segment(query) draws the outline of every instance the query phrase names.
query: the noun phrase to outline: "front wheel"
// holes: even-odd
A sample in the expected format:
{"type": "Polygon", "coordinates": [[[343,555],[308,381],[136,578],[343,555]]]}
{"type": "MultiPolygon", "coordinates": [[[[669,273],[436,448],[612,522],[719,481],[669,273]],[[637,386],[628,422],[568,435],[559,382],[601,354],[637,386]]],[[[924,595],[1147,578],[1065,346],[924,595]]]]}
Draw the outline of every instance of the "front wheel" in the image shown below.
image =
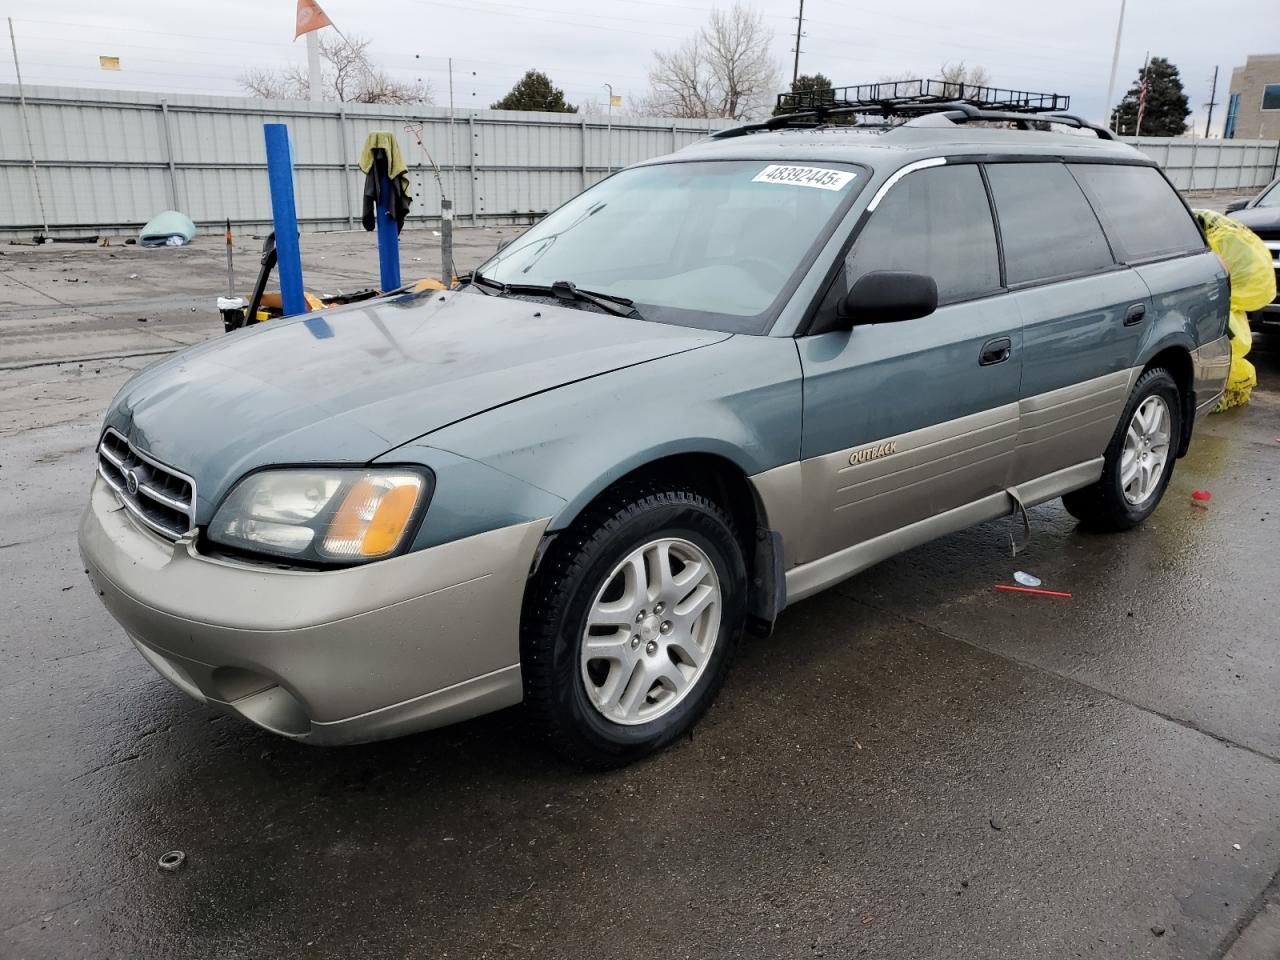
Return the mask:
{"type": "Polygon", "coordinates": [[[691,488],[644,486],[607,494],[552,544],[528,590],[523,617],[521,651],[526,705],[551,744],[567,757],[586,766],[601,768],[621,765],[667,745],[692,726],[710,704],[723,681],[744,622],[747,581],[743,553],[729,516],[715,503],[691,488]]]}
{"type": "Polygon", "coordinates": [[[1182,409],[1178,387],[1171,374],[1160,367],[1144,372],[1137,382],[1106,451],[1102,476],[1095,484],[1063,496],[1063,503],[1069,513],[1086,525],[1096,529],[1116,531],[1130,529],[1145,520],[1158,505],[1172,476],[1181,429],[1182,409]]]}

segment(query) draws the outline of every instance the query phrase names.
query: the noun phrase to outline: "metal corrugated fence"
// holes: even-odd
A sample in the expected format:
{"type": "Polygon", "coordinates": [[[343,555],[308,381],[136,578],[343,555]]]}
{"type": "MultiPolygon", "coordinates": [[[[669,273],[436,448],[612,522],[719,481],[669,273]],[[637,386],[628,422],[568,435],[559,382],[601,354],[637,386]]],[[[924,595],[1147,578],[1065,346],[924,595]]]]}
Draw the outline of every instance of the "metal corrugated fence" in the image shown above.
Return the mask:
{"type": "Polygon", "coordinates": [[[1219,140],[1180,138],[1123,137],[1124,141],[1133,145],[1161,165],[1175,186],[1182,190],[1237,190],[1248,192],[1265,185],[1277,176],[1280,142],[1272,140],[1219,140]]]}
{"type": "MultiPolygon", "coordinates": [[[[161,210],[180,209],[200,225],[213,226],[227,218],[244,227],[270,223],[262,123],[288,123],[293,144],[299,217],[305,230],[341,229],[359,224],[363,178],[356,169],[357,154],[369,131],[386,128],[398,137],[410,167],[415,202],[410,222],[429,223],[439,218],[439,197],[428,165],[405,123],[421,123],[423,139],[441,167],[457,218],[464,223],[522,223],[555,207],[615,168],[683,147],[731,121],[621,120],[609,127],[603,117],[490,110],[459,112],[451,123],[446,108],[319,104],[38,86],[26,90],[38,178],[51,233],[58,236],[135,230],[161,210]]],[[[1161,163],[1182,189],[1253,189],[1276,174],[1276,142],[1143,139],[1129,141],[1161,163]]],[[[16,85],[0,83],[0,238],[27,237],[43,230],[16,85]]]]}
{"type": "MultiPolygon", "coordinates": [[[[379,129],[394,132],[409,164],[414,204],[410,221],[438,221],[441,205],[429,164],[405,124],[421,124],[423,140],[441,168],[456,218],[463,223],[521,222],[552,209],[618,167],[683,147],[732,122],[625,119],[609,124],[604,117],[492,110],[457,112],[451,124],[446,108],[423,106],[342,105],[28,86],[26,98],[41,194],[53,236],[135,230],[161,210],[179,209],[201,225],[214,226],[229,218],[238,225],[265,225],[271,221],[262,124],[287,123],[294,154],[297,205],[303,230],[343,229],[360,223],[363,178],[355,164],[368,132],[379,129]]],[[[25,237],[43,230],[16,85],[0,83],[0,238],[25,237]]]]}

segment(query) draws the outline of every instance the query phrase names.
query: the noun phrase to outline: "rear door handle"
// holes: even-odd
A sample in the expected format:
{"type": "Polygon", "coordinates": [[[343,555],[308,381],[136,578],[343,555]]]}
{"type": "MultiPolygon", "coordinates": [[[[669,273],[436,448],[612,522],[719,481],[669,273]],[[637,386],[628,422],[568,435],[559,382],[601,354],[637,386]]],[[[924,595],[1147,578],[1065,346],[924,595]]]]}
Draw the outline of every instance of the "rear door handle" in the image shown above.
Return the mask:
{"type": "Polygon", "coordinates": [[[982,346],[979,363],[983,366],[998,364],[1008,360],[1011,354],[1012,343],[1010,337],[1001,337],[989,341],[982,346]]]}
{"type": "Polygon", "coordinates": [[[1130,326],[1138,324],[1145,318],[1146,310],[1145,304],[1141,303],[1137,303],[1130,306],[1125,313],[1124,326],[1130,326]]]}

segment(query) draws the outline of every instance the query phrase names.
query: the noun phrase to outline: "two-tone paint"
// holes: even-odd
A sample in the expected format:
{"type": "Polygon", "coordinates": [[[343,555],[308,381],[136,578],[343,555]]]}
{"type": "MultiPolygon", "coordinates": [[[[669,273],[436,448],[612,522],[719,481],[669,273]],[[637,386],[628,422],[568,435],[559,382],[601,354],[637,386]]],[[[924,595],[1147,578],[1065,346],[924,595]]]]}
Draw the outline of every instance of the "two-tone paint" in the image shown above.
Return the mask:
{"type": "MultiPolygon", "coordinates": [[[[1190,422],[1220,394],[1227,371],[1225,272],[1208,251],[947,305],[920,321],[806,335],[807,326],[858,232],[882,197],[911,172],[950,162],[975,162],[1004,147],[1009,131],[967,129],[940,154],[937,132],[903,129],[890,144],[824,133],[772,134],[696,147],[655,163],[711,158],[860,164],[866,180],[835,231],[797,275],[766,336],[728,335],[462,291],[405,295],[325,312],[331,336],[316,337],[305,317],[269,323],[185,351],[146,370],[120,391],[105,420],[139,450],[194,478],[196,534],[171,542],[134,523],[105,484],[97,482],[79,532],[82,553],[105,602],[155,668],[185,692],[283,734],[312,742],[350,742],[426,728],[520,700],[519,619],[524,586],[544,547],[605,489],[627,475],[664,463],[739,486],[749,498],[757,532],[751,609],[771,617],[782,607],[916,543],[1092,483],[1135,377],[1151,362],[1167,362],[1184,381],[1190,422]],[[416,464],[435,475],[433,497],[408,553],[363,567],[315,572],[213,555],[199,534],[240,477],[265,467],[312,464],[416,464]],[[992,340],[1007,340],[1007,355],[988,365],[979,360],[992,340]],[[1125,325],[1134,303],[1144,305],[1142,324],[1125,325]]],[[[1049,161],[1147,162],[1123,145],[1074,137],[1021,136],[1018,155],[1049,161]]]]}

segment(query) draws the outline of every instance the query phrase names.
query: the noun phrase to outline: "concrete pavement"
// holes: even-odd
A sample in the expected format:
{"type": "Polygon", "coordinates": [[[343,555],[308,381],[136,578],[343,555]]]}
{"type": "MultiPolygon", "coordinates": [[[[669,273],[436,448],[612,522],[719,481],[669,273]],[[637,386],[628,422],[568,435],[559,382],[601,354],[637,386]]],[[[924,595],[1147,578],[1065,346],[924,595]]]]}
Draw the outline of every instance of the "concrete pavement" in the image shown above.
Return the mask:
{"type": "MultiPolygon", "coordinates": [[[[335,750],[299,746],[194,705],[151,671],[97,601],[79,565],[73,532],[88,486],[100,413],[116,388],[155,351],[217,333],[218,257],[196,245],[171,262],[141,251],[127,272],[173,271],[134,292],[118,257],[101,260],[110,295],[86,294],[79,285],[32,283],[31,298],[0,310],[0,547],[0,957],[34,959],[84,957],[745,957],[1115,957],[1256,959],[1267,955],[1280,855],[1280,572],[1276,504],[1280,464],[1280,348],[1263,335],[1254,356],[1263,383],[1249,407],[1205,420],[1162,505],[1145,527],[1119,537],[1081,533],[1057,502],[1033,510],[1029,549],[1011,561],[1004,523],[987,524],[912,551],[786,611],[775,637],[747,642],[719,700],[688,741],[626,770],[591,776],[558,763],[529,740],[520,709],[400,741],[335,750]],[[1065,602],[995,592],[1019,568],[1074,596],[1065,602]],[[187,853],[182,871],[161,873],[155,860],[171,848],[187,853]],[[1192,489],[1212,490],[1207,510],[1191,504],[1192,489]]],[[[318,278],[353,238],[313,245],[318,278]]],[[[354,283],[377,270],[372,259],[333,270],[332,283],[354,283]]],[[[0,258],[4,296],[24,273],[0,258]]],[[[32,275],[70,264],[19,259],[32,275]]]]}

